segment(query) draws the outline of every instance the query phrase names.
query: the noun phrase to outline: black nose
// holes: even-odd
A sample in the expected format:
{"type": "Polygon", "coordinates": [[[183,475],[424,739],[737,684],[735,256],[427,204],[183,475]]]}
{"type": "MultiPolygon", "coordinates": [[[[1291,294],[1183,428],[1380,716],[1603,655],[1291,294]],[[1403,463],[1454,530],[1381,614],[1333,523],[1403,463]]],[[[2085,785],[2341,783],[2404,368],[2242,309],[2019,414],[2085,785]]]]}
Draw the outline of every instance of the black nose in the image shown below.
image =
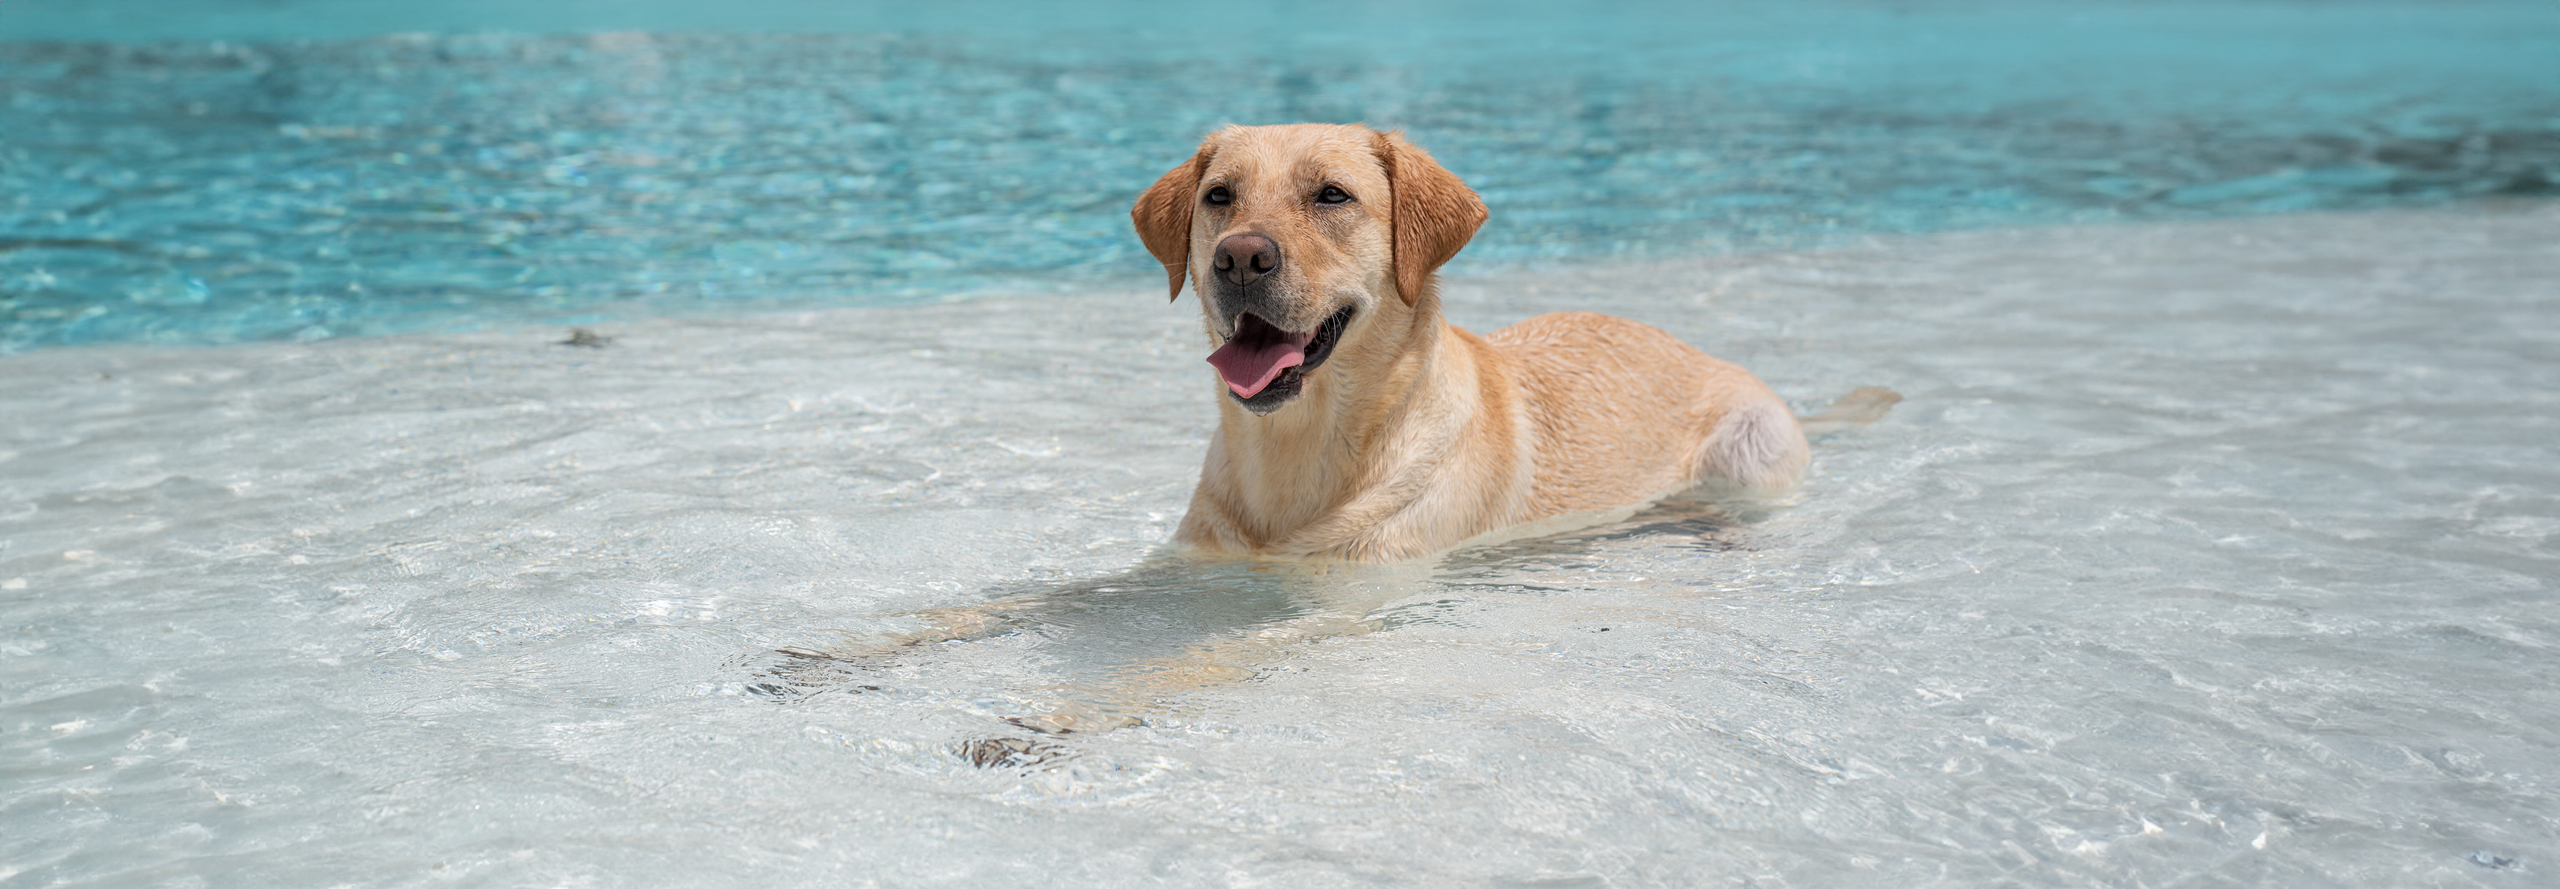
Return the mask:
{"type": "Polygon", "coordinates": [[[1282,259],[1277,244],[1267,237],[1257,234],[1236,234],[1223,239],[1216,248],[1213,266],[1217,273],[1229,283],[1238,287],[1250,285],[1277,270],[1282,259]]]}

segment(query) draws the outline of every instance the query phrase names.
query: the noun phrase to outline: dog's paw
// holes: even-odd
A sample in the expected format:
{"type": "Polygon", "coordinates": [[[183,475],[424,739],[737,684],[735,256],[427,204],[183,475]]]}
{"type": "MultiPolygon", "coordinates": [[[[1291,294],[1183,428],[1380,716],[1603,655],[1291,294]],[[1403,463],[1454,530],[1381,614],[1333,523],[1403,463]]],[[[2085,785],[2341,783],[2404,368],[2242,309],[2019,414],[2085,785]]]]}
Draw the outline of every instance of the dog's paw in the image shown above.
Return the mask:
{"type": "Polygon", "coordinates": [[[1017,768],[1037,766],[1066,758],[1072,754],[1064,745],[1035,738],[998,737],[969,740],[956,745],[954,752],[959,758],[978,768],[1017,768]]]}
{"type": "Polygon", "coordinates": [[[884,686],[863,681],[871,678],[886,665],[834,657],[827,654],[792,648],[787,648],[731,659],[727,666],[733,669],[754,671],[735,687],[746,694],[777,702],[788,703],[823,694],[855,694],[884,691],[884,686]]]}

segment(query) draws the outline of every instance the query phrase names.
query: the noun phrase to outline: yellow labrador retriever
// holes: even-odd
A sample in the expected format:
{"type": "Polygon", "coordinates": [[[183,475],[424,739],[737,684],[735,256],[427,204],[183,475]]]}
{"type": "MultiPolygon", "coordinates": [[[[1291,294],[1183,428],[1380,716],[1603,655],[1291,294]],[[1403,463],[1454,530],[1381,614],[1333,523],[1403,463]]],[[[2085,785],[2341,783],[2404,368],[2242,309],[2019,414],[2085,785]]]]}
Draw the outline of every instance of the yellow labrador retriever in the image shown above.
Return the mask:
{"type": "MultiPolygon", "coordinates": [[[[1582,311],[1538,316],[1482,337],[1442,321],[1434,272],[1467,244],[1488,215],[1480,198],[1416,144],[1360,126],[1303,124],[1221,129],[1138,199],[1131,216],[1143,243],[1166,269],[1175,299],[1188,279],[1200,297],[1221,391],[1220,422],[1177,542],[1207,551],[1379,561],[1424,556],[1521,522],[1637,504],[1704,480],[1772,489],[1796,483],[1809,458],[1805,432],[1783,402],[1753,375],[1644,324],[1582,311]]],[[[1871,421],[1900,396],[1863,388],[1818,418],[1826,423],[1871,421]]]]}
{"type": "MultiPolygon", "coordinates": [[[[1206,139],[1195,157],[1163,176],[1136,202],[1132,220],[1178,296],[1187,281],[1199,291],[1220,387],[1220,423],[1177,542],[1211,552],[1388,561],[1427,555],[1529,521],[1633,506],[1704,480],[1762,489],[1794,484],[1808,461],[1805,426],[1844,426],[1878,419],[1900,396],[1862,388],[1801,423],[1760,380],[1644,324],[1583,312],[1544,315],[1481,337],[1442,322],[1433,274],[1468,242],[1488,214],[1480,199],[1418,146],[1359,126],[1227,127],[1206,139]]],[[[1188,645],[1174,655],[1127,665],[1105,681],[1066,686],[1012,724],[1049,735],[1134,725],[1174,693],[1249,677],[1275,646],[1364,629],[1369,610],[1406,592],[1393,574],[1352,579],[1318,563],[1326,576],[1292,618],[1188,645]]],[[[840,685],[900,651],[1003,632],[1047,609],[1121,590],[1196,586],[1201,562],[1175,560],[1145,564],[1114,578],[919,615],[929,628],[825,649],[788,648],[753,688],[785,694],[840,685]]],[[[961,744],[960,755],[980,766],[1040,764],[1061,752],[1053,741],[996,737],[961,744]]]]}

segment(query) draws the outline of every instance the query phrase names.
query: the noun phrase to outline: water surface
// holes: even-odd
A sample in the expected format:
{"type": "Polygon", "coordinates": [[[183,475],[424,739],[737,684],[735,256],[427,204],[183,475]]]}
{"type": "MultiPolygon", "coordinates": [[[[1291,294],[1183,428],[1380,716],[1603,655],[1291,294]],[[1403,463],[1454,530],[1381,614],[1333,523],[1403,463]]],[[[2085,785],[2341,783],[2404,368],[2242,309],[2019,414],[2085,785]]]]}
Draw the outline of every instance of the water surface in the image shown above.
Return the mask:
{"type": "Polygon", "coordinates": [[[2411,211],[1898,237],[1854,248],[1480,277],[1452,285],[1453,315],[1480,330],[1549,309],[1607,306],[1751,367],[1803,407],[1866,383],[1910,396],[1883,424],[1822,441],[1804,489],[1773,504],[1683,499],[1604,526],[1377,569],[1188,564],[1155,556],[1189,496],[1215,397],[1193,306],[1147,290],[612,326],[608,348],[554,346],[564,330],[529,328],[190,350],[127,345],[44,349],[0,360],[0,724],[0,884],[663,885],[2149,885],[2528,886],[2547,881],[2560,840],[2559,506],[2551,443],[2560,439],[2560,217],[2547,202],[2411,211]],[[1021,602],[999,636],[875,653],[923,610],[1021,602]],[[1141,726],[1041,738],[1007,720],[1117,707],[1141,726]],[[982,768],[966,752],[1010,739],[1026,756],[982,768]]]}
{"type": "Polygon", "coordinates": [[[101,1],[0,8],[0,352],[87,341],[206,343],[765,308],[930,302],[972,293],[1071,290],[1145,280],[1155,269],[1126,228],[1133,196],[1219,124],[1338,121],[1402,127],[1485,195],[1494,217],[1452,272],[1481,275],[1525,264],[1808,248],[1873,233],[2424,205],[2485,195],[2549,195],[2560,178],[2560,9],[2544,2],[2400,5],[1648,4],[1456,8],[1429,2],[1204,7],[1153,3],[1080,4],[1070,18],[1047,6],[956,4],[915,11],[801,1],[736,10],[670,3],[380,4],[101,1]]]}
{"type": "Polygon", "coordinates": [[[0,885],[1494,885],[1498,886],[2539,885],[2560,845],[2560,503],[2551,442],[2560,439],[2560,10],[2544,2],[2427,5],[1634,4],[1552,9],[1411,2],[1228,7],[1086,4],[1066,23],[1013,5],[341,2],[0,3],[0,885]],[[1597,309],[1648,321],[1756,371],[1803,408],[1865,384],[1910,397],[1884,424],[1821,442],[1806,486],[1773,502],[1682,497],[1595,525],[1383,568],[1189,562],[1162,551],[1196,477],[1216,392],[1191,302],[1166,306],[1123,216],[1132,196],[1216,125],[1300,120],[1401,125],[1487,196],[1495,218],[1450,271],[1451,315],[1479,331],[1549,310],[1597,309]],[[984,616],[986,632],[937,642],[935,625],[984,616]],[[603,348],[564,347],[567,321],[596,327],[603,348]],[[1119,730],[1036,735],[1067,717],[1119,730]]]}

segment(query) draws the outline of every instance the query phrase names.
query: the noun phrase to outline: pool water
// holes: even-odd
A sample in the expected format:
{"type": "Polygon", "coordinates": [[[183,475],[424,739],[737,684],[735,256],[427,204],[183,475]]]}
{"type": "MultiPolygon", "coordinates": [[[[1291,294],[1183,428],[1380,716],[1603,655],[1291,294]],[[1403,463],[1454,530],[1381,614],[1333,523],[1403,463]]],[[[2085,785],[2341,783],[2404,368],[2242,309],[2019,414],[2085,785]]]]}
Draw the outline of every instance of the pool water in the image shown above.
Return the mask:
{"type": "MultiPolygon", "coordinates": [[[[1242,56],[1115,6],[1073,41],[997,15],[975,29],[927,14],[783,39],[755,12],[712,23],[651,3],[354,15],[338,5],[129,3],[1,12],[0,152],[10,355],[0,356],[0,886],[431,885],[2535,886],[2551,882],[2560,818],[2560,202],[2538,194],[2554,169],[2551,58],[2492,52],[2554,39],[2548,6],[2073,9],[1826,6],[1701,18],[1486,21],[1428,31],[1411,50],[1360,28],[1285,35],[1242,56]],[[1196,478],[1217,389],[1190,298],[1168,306],[1119,215],[1211,123],[1266,114],[1399,121],[1487,194],[1497,220],[1446,285],[1451,319],[1476,331],[1564,308],[1632,316],[1754,370],[1803,410],[1864,384],[1907,396],[1883,423],[1819,440],[1806,485],[1768,502],[1685,495],[1598,522],[1387,567],[1201,563],[1162,551],[1196,478]],[[1053,736],[1021,727],[1066,716],[1135,725],[1053,736]],[[553,13],[635,33],[546,36],[553,13]],[[935,626],[982,616],[985,633],[933,642],[935,626]]],[[[1408,29],[1432,8],[1388,4],[1345,14],[1408,29]]]]}
{"type": "Polygon", "coordinates": [[[2487,195],[2549,195],[2560,181],[2560,10],[2539,2],[2394,7],[1964,4],[1929,12],[1894,4],[1627,4],[1569,11],[1530,7],[1464,14],[1422,2],[1232,10],[1149,3],[1100,4],[1058,23],[1034,7],[966,3],[896,14],[850,4],[782,3],[743,14],[699,4],[373,4],[104,0],[0,8],[0,353],[88,341],[229,342],[799,306],[917,303],[972,293],[1071,290],[1142,278],[1155,268],[1126,230],[1132,197],[1219,124],[1344,120],[1403,127],[1485,195],[1495,215],[1452,273],[1491,274],[1526,264],[1814,247],[1869,233],[2421,205],[2487,195]]]}
{"type": "Polygon", "coordinates": [[[563,347],[549,328],[180,350],[140,345],[40,350],[8,359],[0,525],[0,859],[12,884],[988,884],[1951,885],[2025,883],[2533,886],[2560,864],[2560,618],[2560,511],[2551,442],[2560,439],[2560,211],[2539,203],[2253,220],[1910,236],[1852,249],[1531,273],[1453,284],[1453,316],[1481,330],[1548,308],[1603,304],[1753,367],[1805,407],[1859,384],[1890,383],[1910,397],[1884,424],[1820,441],[1808,484],[1777,504],[1680,500],[1604,526],[1384,568],[1193,565],[1151,557],[1182,511],[1213,416],[1194,312],[1146,291],[617,325],[606,348],[563,347]],[[1000,636],[898,649],[883,640],[928,628],[917,611],[1004,604],[1000,636]],[[1041,739],[1007,718],[1135,712],[1143,726],[1041,739]],[[967,753],[1009,738],[1037,755],[980,768],[967,753]]]}

